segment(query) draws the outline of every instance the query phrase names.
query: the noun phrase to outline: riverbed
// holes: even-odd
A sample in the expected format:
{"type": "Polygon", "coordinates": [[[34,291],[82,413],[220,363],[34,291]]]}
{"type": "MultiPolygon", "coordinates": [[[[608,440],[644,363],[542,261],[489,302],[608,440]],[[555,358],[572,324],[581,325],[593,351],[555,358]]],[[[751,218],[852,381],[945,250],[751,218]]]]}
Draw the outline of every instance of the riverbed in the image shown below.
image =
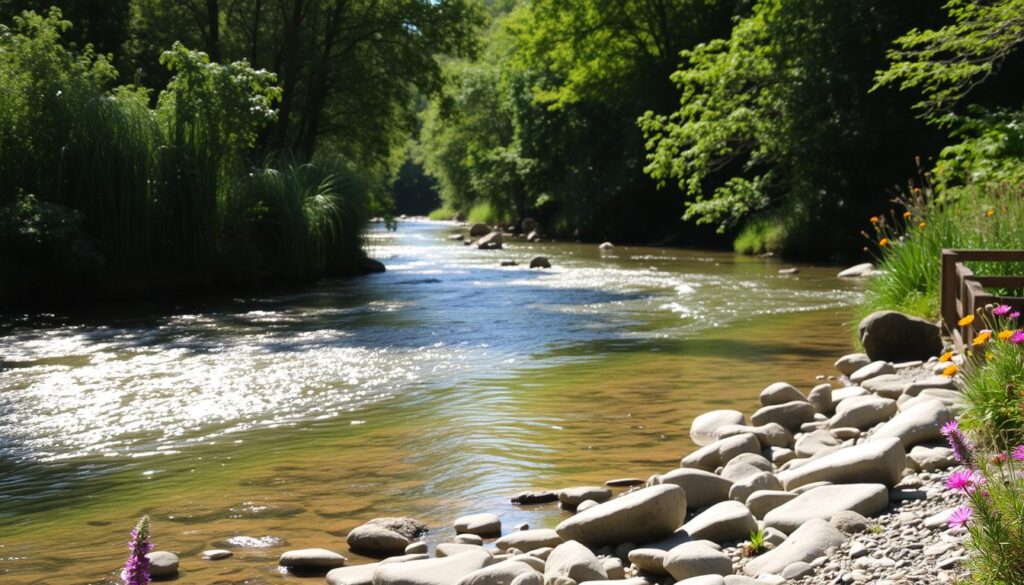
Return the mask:
{"type": "Polygon", "coordinates": [[[497,512],[505,525],[553,526],[563,515],[554,505],[516,508],[508,500],[516,491],[596,483],[621,476],[645,477],[672,468],[692,446],[686,434],[692,417],[715,407],[754,411],[760,388],[784,379],[807,391],[850,346],[849,309],[860,297],[860,283],[835,278],[836,268],[800,265],[797,275],[779,275],[780,261],[719,252],[624,246],[601,252],[594,244],[508,242],[505,250],[483,251],[446,239],[458,227],[443,222],[403,221],[394,233],[376,225],[367,235],[370,254],[387,264],[387,273],[329,281],[301,290],[228,298],[96,307],[87,314],[8,315],[0,320],[0,583],[115,583],[128,532],[137,516],[150,514],[156,547],[182,556],[181,584],[300,582],[276,568],[277,555],[290,548],[325,547],[349,555],[342,535],[372,517],[409,515],[428,523],[431,543],[451,537],[451,520],[467,512],[497,512]],[[233,558],[216,562],[200,560],[202,549],[233,548],[233,558]],[[526,265],[534,255],[548,256],[554,268],[530,271],[526,265]],[[501,260],[517,260],[518,266],[500,267],[501,260]]]}

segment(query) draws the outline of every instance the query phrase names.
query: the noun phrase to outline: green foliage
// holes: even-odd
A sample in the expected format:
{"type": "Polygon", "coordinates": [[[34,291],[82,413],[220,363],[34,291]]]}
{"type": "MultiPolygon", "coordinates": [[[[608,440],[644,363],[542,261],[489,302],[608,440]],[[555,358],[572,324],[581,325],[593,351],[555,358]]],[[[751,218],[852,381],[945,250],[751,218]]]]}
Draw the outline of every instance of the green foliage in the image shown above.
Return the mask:
{"type": "Polygon", "coordinates": [[[779,254],[785,250],[786,243],[791,240],[790,232],[794,229],[793,222],[782,213],[770,213],[772,214],[750,218],[739,232],[734,241],[734,250],[739,253],[749,255],[767,253],[779,254]]]}
{"type": "MultiPolygon", "coordinates": [[[[971,367],[966,368],[963,380],[963,395],[970,407],[962,416],[961,421],[965,428],[976,433],[985,434],[1000,450],[1011,449],[1024,441],[1024,359],[1024,347],[997,339],[975,349],[971,367]]],[[[995,332],[1016,330],[1020,325],[1015,321],[997,318],[991,323],[986,323],[985,327],[995,332]]]]}
{"type": "MultiPolygon", "coordinates": [[[[669,115],[650,111],[639,120],[647,140],[648,164],[645,170],[661,185],[677,184],[688,198],[685,218],[726,231],[738,225],[745,217],[771,210],[786,210],[811,226],[849,225],[855,217],[886,199],[886,191],[912,171],[913,156],[930,149],[928,131],[901,105],[908,99],[893,92],[868,94],[876,69],[882,65],[890,42],[929,14],[926,2],[832,2],[825,0],[758,0],[750,15],[740,19],[727,37],[702,44],[682,53],[682,64],[672,77],[682,95],[669,115]]],[[[854,242],[839,230],[790,230],[785,251],[853,250],[854,242]]]]}
{"type": "Polygon", "coordinates": [[[359,258],[368,187],[360,175],[340,162],[252,167],[250,156],[263,128],[277,118],[271,103],[280,95],[271,73],[254,70],[245,63],[210,63],[205,54],[176,45],[163,58],[173,74],[154,111],[144,90],[112,87],[115,73],[108,60],[86,47],[77,53],[63,46],[62,35],[70,26],[55,9],[45,17],[28,12],[0,31],[0,245],[0,301],[77,294],[132,294],[151,286],[187,288],[308,279],[354,271],[359,258]]]}
{"type": "Polygon", "coordinates": [[[447,206],[443,206],[432,211],[427,215],[429,219],[438,221],[445,220],[453,220],[457,219],[459,215],[458,212],[447,206]]]}
{"type": "MultiPolygon", "coordinates": [[[[1024,201],[1020,187],[996,187],[976,186],[948,198],[937,197],[927,185],[924,190],[916,188],[900,204],[903,210],[888,214],[880,214],[867,244],[878,253],[878,268],[882,273],[871,278],[861,312],[865,315],[876,310],[897,310],[929,318],[938,317],[941,276],[941,249],[946,248],[987,248],[1024,249],[1024,232],[1018,228],[1024,224],[1024,201]],[[902,214],[907,210],[912,215],[905,219],[902,214]],[[885,246],[878,246],[883,238],[888,241],[885,246]]],[[[1024,266],[1014,263],[994,263],[978,262],[969,264],[976,273],[984,275],[1010,275],[1023,273],[1024,266]]]]}
{"type": "Polygon", "coordinates": [[[894,85],[903,90],[917,90],[923,98],[914,106],[932,121],[949,123],[955,120],[950,111],[973,90],[996,72],[1024,40],[1024,0],[995,0],[988,2],[964,0],[950,0],[944,7],[952,23],[942,27],[922,30],[914,28],[894,41],[894,47],[889,53],[890,67],[878,73],[876,87],[894,85]]]}
{"type": "Polygon", "coordinates": [[[747,543],[744,544],[743,550],[744,556],[750,557],[755,556],[764,552],[768,549],[765,540],[765,535],[763,529],[758,529],[753,531],[749,534],[747,543]]]}

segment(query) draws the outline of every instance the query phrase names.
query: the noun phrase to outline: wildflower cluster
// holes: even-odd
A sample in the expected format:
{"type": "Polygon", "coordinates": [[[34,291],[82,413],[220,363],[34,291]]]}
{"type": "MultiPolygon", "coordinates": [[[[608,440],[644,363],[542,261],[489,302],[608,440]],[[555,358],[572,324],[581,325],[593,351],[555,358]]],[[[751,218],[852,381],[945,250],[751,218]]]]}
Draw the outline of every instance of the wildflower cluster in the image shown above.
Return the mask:
{"type": "Polygon", "coordinates": [[[125,585],[147,585],[151,582],[150,569],[150,561],[146,555],[152,550],[152,545],[149,540],[150,532],[150,522],[148,516],[143,516],[132,531],[128,545],[130,554],[121,572],[121,579],[125,585]]]}

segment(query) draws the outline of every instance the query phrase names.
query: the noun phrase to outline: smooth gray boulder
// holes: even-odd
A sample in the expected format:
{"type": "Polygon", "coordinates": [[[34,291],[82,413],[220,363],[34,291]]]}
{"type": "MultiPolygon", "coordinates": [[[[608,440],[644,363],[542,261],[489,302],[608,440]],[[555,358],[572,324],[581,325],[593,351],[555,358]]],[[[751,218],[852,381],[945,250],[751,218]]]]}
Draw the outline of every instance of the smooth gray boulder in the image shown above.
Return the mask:
{"type": "Polygon", "coordinates": [[[747,538],[751,532],[757,530],[757,523],[753,516],[743,503],[731,500],[716,504],[685,523],[682,528],[694,540],[704,539],[718,543],[737,541],[747,538]]]}
{"type": "Polygon", "coordinates": [[[479,513],[460,517],[454,523],[454,528],[457,534],[467,533],[483,537],[498,535],[501,533],[501,521],[498,515],[491,513],[479,513]]]}
{"type": "Polygon", "coordinates": [[[752,425],[758,426],[770,423],[777,423],[793,433],[799,431],[802,424],[814,420],[815,411],[812,405],[805,400],[802,399],[785,403],[762,407],[751,416],[752,425]]]}
{"type": "Polygon", "coordinates": [[[858,278],[868,276],[875,272],[875,266],[869,262],[867,263],[860,263],[840,271],[836,276],[840,278],[858,278]]]}
{"type": "Polygon", "coordinates": [[[696,417],[691,424],[690,431],[690,438],[698,446],[708,445],[718,440],[717,431],[720,427],[731,425],[745,425],[745,418],[742,412],[735,410],[714,410],[702,414],[696,417]]]}
{"type": "Polygon", "coordinates": [[[862,319],[858,326],[858,335],[866,354],[873,360],[882,360],[896,362],[902,362],[916,360],[926,360],[942,352],[943,345],[939,326],[931,322],[894,311],[877,311],[862,319]]]}
{"type": "Polygon", "coordinates": [[[397,533],[407,538],[411,541],[427,531],[427,526],[423,523],[411,517],[383,517],[379,518],[375,518],[365,523],[365,525],[379,526],[397,533]]]}
{"type": "Polygon", "coordinates": [[[494,542],[497,549],[503,551],[513,548],[517,549],[523,552],[527,552],[537,549],[557,546],[563,542],[563,540],[554,529],[543,528],[518,531],[503,536],[494,542]]]}
{"type": "Polygon", "coordinates": [[[341,567],[329,571],[326,575],[326,580],[328,585],[373,585],[373,575],[380,563],[365,564],[341,567]]]}
{"type": "Polygon", "coordinates": [[[579,542],[570,540],[558,545],[549,555],[545,565],[544,577],[546,582],[558,577],[565,577],[578,582],[590,580],[605,580],[609,578],[602,564],[590,550],[579,542]]]}
{"type": "Polygon", "coordinates": [[[404,551],[405,554],[424,554],[429,552],[429,548],[426,542],[418,541],[409,544],[404,551]]]}
{"type": "Polygon", "coordinates": [[[343,566],[348,559],[337,552],[319,548],[286,551],[279,556],[279,565],[290,569],[307,570],[332,569],[343,566]]]}
{"type": "MultiPolygon", "coordinates": [[[[176,554],[166,551],[154,551],[145,555],[150,562],[150,575],[153,577],[170,577],[178,574],[179,570],[179,559],[176,554]]],[[[341,557],[341,562],[344,563],[345,557],[341,557]]]]}
{"type": "Polygon", "coordinates": [[[735,482],[730,491],[729,498],[740,502],[745,502],[750,495],[755,492],[761,490],[782,490],[782,485],[774,474],[762,471],[756,474],[748,476],[735,482]]]}
{"type": "Polygon", "coordinates": [[[836,406],[835,413],[829,422],[829,426],[834,428],[845,427],[854,427],[864,430],[893,417],[898,410],[894,400],[872,395],[867,395],[847,399],[842,401],[836,406]]]}
{"type": "Polygon", "coordinates": [[[918,445],[912,448],[908,455],[908,459],[913,462],[918,470],[929,472],[947,469],[957,464],[952,449],[942,446],[929,447],[929,446],[918,445]]]}
{"type": "Polygon", "coordinates": [[[501,231],[495,231],[482,236],[476,243],[477,248],[483,250],[502,249],[503,245],[503,237],[501,231]]]}
{"type": "Polygon", "coordinates": [[[483,545],[483,538],[477,534],[467,533],[458,533],[451,542],[459,544],[467,544],[481,546],[483,545]]]}
{"type": "Polygon", "coordinates": [[[223,549],[211,549],[209,550],[203,551],[202,556],[203,560],[222,560],[233,556],[233,552],[229,550],[223,549]]]}
{"type": "Polygon", "coordinates": [[[438,544],[435,548],[435,557],[444,557],[453,556],[460,553],[480,548],[481,545],[473,544],[456,543],[449,542],[438,544]]]}
{"type": "Polygon", "coordinates": [[[456,585],[510,585],[518,576],[538,572],[533,566],[521,561],[505,560],[469,573],[459,580],[456,585]]]}
{"type": "Polygon", "coordinates": [[[859,396],[865,396],[870,394],[868,391],[858,386],[847,386],[849,387],[840,388],[832,391],[831,396],[834,407],[841,402],[848,399],[859,396]]]}
{"type": "Polygon", "coordinates": [[[906,453],[900,441],[895,438],[885,438],[840,449],[832,453],[810,460],[796,468],[783,471],[777,474],[785,489],[789,491],[814,482],[825,481],[836,483],[880,483],[891,487],[900,481],[906,460],[906,453]]]}
{"type": "Polygon", "coordinates": [[[776,382],[763,389],[759,395],[759,399],[762,406],[770,406],[783,404],[794,401],[804,401],[805,397],[797,388],[786,382],[776,382]]]}
{"type": "Polygon", "coordinates": [[[480,237],[486,235],[491,232],[491,228],[485,224],[480,223],[476,223],[471,225],[469,232],[470,237],[480,237]]]}
{"type": "Polygon", "coordinates": [[[346,540],[349,548],[358,553],[373,557],[388,556],[404,554],[406,547],[410,544],[410,540],[402,534],[379,525],[368,523],[355,528],[347,535],[346,540]]]}
{"type": "Polygon", "coordinates": [[[810,562],[819,557],[823,556],[828,548],[840,546],[845,540],[845,536],[823,519],[812,519],[796,530],[779,546],[751,560],[744,567],[742,571],[748,575],[755,576],[762,574],[779,574],[788,566],[797,562],[810,562]]]}
{"type": "MultiPolygon", "coordinates": [[[[754,468],[760,471],[774,471],[772,463],[760,453],[742,453],[731,459],[724,467],[722,471],[724,476],[730,476],[729,470],[734,467],[741,465],[754,468]]],[[[736,479],[744,475],[742,474],[735,474],[736,479]]]]}
{"type": "Polygon", "coordinates": [[[887,510],[889,503],[889,493],[887,487],[881,484],[843,484],[818,487],[805,493],[767,513],[764,518],[764,525],[778,529],[788,534],[793,532],[809,520],[817,518],[829,521],[840,512],[853,511],[865,516],[875,516],[887,510]]]}
{"type": "Polygon", "coordinates": [[[720,439],[747,433],[754,434],[763,448],[774,447],[788,447],[793,445],[793,435],[788,429],[777,423],[769,423],[761,426],[741,425],[727,425],[720,427],[717,431],[717,438],[720,439]]]}
{"type": "Polygon", "coordinates": [[[513,580],[510,585],[544,585],[544,579],[542,574],[536,571],[535,573],[520,575],[513,580]]]}
{"type": "Polygon", "coordinates": [[[877,376],[896,373],[891,363],[879,360],[862,367],[849,376],[850,381],[854,384],[860,384],[867,380],[877,376]]]}
{"type": "Polygon", "coordinates": [[[684,457],[681,462],[681,467],[695,468],[713,471],[719,467],[724,465],[733,458],[742,453],[750,453],[759,454],[761,449],[760,443],[755,435],[747,433],[719,440],[707,445],[684,457]]]}
{"type": "Polygon", "coordinates": [[[954,378],[941,375],[931,376],[926,378],[912,381],[905,384],[903,393],[912,396],[918,395],[922,390],[930,388],[940,388],[950,390],[956,390],[956,383],[954,378]]]}
{"type": "Polygon", "coordinates": [[[581,486],[577,487],[564,488],[558,492],[558,498],[561,503],[567,507],[571,508],[575,508],[581,503],[587,500],[592,500],[600,503],[611,499],[612,493],[610,489],[602,486],[581,486]]]}
{"type": "Polygon", "coordinates": [[[592,546],[630,542],[649,542],[668,537],[681,525],[686,513],[687,501],[685,490],[675,484],[660,484],[638,490],[580,512],[560,523],[555,530],[566,541],[572,540],[592,546]]]}
{"type": "Polygon", "coordinates": [[[716,574],[710,574],[708,575],[704,575],[688,578],[678,582],[674,585],[724,585],[725,582],[723,576],[716,574]]]}
{"type": "Polygon", "coordinates": [[[871,363],[872,360],[864,353],[853,353],[842,356],[835,362],[834,366],[842,375],[849,376],[861,368],[871,363]]]}
{"type": "Polygon", "coordinates": [[[686,495],[686,504],[690,509],[703,508],[728,499],[732,482],[712,472],[693,468],[679,468],[662,475],[653,476],[650,481],[650,485],[669,484],[677,485],[683,489],[686,495]]]}
{"type": "Polygon", "coordinates": [[[839,446],[842,442],[828,431],[822,430],[818,430],[804,434],[801,438],[796,441],[795,452],[797,457],[811,457],[822,451],[839,446]]]}
{"type": "Polygon", "coordinates": [[[943,439],[940,430],[942,426],[955,418],[952,412],[941,400],[925,398],[897,414],[890,420],[874,431],[869,440],[877,440],[889,437],[899,438],[905,449],[909,449],[916,444],[931,441],[939,441],[943,439]]]}
{"type": "Polygon", "coordinates": [[[852,510],[846,510],[833,515],[829,522],[833,526],[845,534],[852,534],[864,532],[869,528],[869,521],[864,515],[852,510]]]}
{"type": "Polygon", "coordinates": [[[763,519],[768,512],[797,497],[798,494],[781,490],[759,490],[750,494],[744,503],[756,519],[763,519]]]}
{"type": "Polygon", "coordinates": [[[808,394],[807,399],[817,413],[824,415],[829,416],[833,413],[832,388],[831,384],[819,384],[813,388],[808,394]]]}
{"type": "Polygon", "coordinates": [[[882,397],[897,400],[904,392],[904,388],[906,385],[906,379],[897,374],[885,374],[868,379],[862,382],[860,386],[871,392],[882,397]]]}
{"type": "Polygon", "coordinates": [[[701,542],[690,542],[679,545],[667,552],[664,558],[664,568],[676,581],[709,574],[726,575],[733,573],[731,560],[729,556],[701,542]]]}
{"type": "Polygon", "coordinates": [[[629,552],[628,556],[628,560],[640,570],[657,575],[667,575],[664,565],[664,561],[667,551],[654,548],[638,548],[629,552]]]}
{"type": "Polygon", "coordinates": [[[495,562],[492,556],[480,547],[472,547],[472,550],[446,557],[385,564],[379,564],[373,575],[373,585],[451,585],[467,575],[490,565],[495,562]]]}

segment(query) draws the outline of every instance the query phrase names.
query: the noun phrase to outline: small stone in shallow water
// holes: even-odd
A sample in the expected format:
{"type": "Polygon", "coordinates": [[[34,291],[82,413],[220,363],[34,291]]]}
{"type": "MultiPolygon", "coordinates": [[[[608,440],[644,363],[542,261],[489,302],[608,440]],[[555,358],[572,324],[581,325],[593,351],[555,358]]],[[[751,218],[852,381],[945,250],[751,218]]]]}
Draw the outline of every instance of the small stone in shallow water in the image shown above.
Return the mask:
{"type": "Polygon", "coordinates": [[[321,548],[312,548],[310,549],[304,549],[287,551],[280,556],[278,565],[291,569],[303,570],[320,569],[331,569],[343,566],[348,559],[341,554],[321,548]]]}
{"type": "Polygon", "coordinates": [[[522,505],[538,504],[554,502],[558,501],[558,497],[557,493],[548,491],[525,491],[512,496],[510,503],[522,505]]]}
{"type": "Polygon", "coordinates": [[[202,552],[202,558],[206,560],[220,560],[228,558],[234,554],[231,551],[223,549],[213,549],[202,552]]]}
{"type": "Polygon", "coordinates": [[[152,577],[170,577],[178,574],[179,566],[179,560],[176,554],[165,551],[155,551],[146,555],[150,562],[150,573],[152,577]]]}
{"type": "Polygon", "coordinates": [[[605,485],[611,487],[628,487],[640,485],[644,484],[644,480],[637,478],[617,478],[605,482],[605,485]]]}

